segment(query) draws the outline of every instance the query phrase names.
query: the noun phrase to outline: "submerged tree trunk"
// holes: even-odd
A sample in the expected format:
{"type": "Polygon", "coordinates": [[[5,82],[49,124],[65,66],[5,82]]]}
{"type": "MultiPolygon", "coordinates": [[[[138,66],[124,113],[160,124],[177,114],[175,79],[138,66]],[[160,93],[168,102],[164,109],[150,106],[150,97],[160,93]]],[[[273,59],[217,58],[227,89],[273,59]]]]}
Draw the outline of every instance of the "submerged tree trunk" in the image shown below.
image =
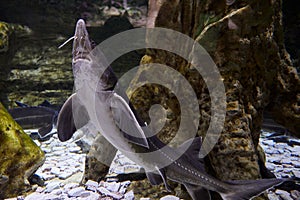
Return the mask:
{"type": "MultiPolygon", "coordinates": [[[[259,157],[258,144],[262,121],[262,115],[266,107],[273,113],[276,119],[294,133],[300,133],[300,81],[295,69],[291,65],[290,60],[283,43],[283,33],[281,19],[281,1],[256,0],[252,1],[220,1],[208,0],[204,1],[192,0],[150,0],[147,26],[150,28],[155,27],[163,27],[175,30],[185,34],[197,41],[206,49],[216,64],[222,76],[226,91],[227,105],[227,112],[224,127],[220,139],[208,156],[208,162],[211,167],[209,171],[222,180],[239,179],[257,179],[265,176],[259,165],[261,158],[259,157]]],[[[164,64],[177,70],[187,79],[192,86],[199,100],[200,116],[198,135],[204,136],[210,121],[210,98],[205,83],[197,71],[190,70],[190,66],[185,60],[166,51],[150,49],[141,61],[142,64],[157,63],[164,64]]],[[[180,111],[177,98],[166,88],[156,85],[145,85],[134,92],[129,91],[133,103],[139,113],[147,113],[151,105],[159,103],[166,108],[168,117],[166,125],[159,134],[160,138],[166,142],[176,134],[180,120],[180,111]]],[[[134,82],[138,81],[146,68],[141,68],[134,82]]],[[[149,116],[141,114],[144,119],[149,122],[149,116]]]]}

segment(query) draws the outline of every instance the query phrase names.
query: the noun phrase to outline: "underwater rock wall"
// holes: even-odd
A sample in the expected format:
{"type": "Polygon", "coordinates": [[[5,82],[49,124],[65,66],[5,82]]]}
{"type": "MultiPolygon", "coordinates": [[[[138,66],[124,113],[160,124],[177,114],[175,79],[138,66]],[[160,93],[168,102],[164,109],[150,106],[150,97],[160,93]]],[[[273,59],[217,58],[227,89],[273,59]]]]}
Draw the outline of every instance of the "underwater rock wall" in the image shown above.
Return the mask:
{"type": "Polygon", "coordinates": [[[32,189],[29,183],[28,178],[43,164],[44,160],[44,153],[32,140],[12,118],[5,109],[0,102],[0,166],[0,199],[17,196],[32,189]]]}
{"type": "MultiPolygon", "coordinates": [[[[239,179],[256,179],[262,176],[259,164],[259,158],[257,148],[262,120],[262,114],[265,108],[275,102],[273,109],[276,113],[277,119],[286,119],[281,121],[288,128],[299,134],[299,91],[300,82],[296,72],[288,58],[283,43],[283,33],[281,19],[281,4],[277,1],[206,1],[206,3],[191,0],[187,1],[156,1],[151,1],[154,10],[148,15],[152,26],[169,28],[185,33],[200,43],[209,53],[218,67],[224,80],[227,98],[227,114],[221,138],[209,156],[209,162],[213,173],[222,180],[239,179]]],[[[185,61],[165,51],[149,50],[142,60],[141,64],[154,63],[161,63],[172,67],[177,70],[189,80],[199,99],[200,113],[200,125],[198,134],[203,135],[207,130],[210,119],[210,100],[208,92],[203,80],[197,72],[192,70],[185,61]]],[[[180,120],[180,110],[177,99],[166,89],[155,85],[147,85],[134,92],[130,91],[132,101],[139,113],[146,113],[150,105],[160,103],[166,107],[168,119],[164,128],[160,133],[160,138],[165,141],[169,141],[176,133],[180,120]]],[[[142,74],[145,68],[139,72],[136,82],[142,74]]],[[[142,116],[149,121],[148,116],[142,116]]]]}

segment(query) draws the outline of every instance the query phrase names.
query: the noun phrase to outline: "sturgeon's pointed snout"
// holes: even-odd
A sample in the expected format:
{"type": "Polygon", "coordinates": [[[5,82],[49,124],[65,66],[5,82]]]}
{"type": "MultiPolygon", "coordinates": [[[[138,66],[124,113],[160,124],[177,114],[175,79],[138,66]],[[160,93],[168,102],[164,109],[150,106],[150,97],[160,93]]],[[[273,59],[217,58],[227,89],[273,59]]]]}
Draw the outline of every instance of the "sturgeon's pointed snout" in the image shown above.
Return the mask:
{"type": "Polygon", "coordinates": [[[73,46],[73,62],[76,62],[78,58],[79,59],[88,59],[87,56],[90,52],[92,50],[91,46],[91,42],[90,42],[88,33],[86,29],[86,25],[83,19],[79,19],[77,22],[75,30],[75,32],[73,46]]]}

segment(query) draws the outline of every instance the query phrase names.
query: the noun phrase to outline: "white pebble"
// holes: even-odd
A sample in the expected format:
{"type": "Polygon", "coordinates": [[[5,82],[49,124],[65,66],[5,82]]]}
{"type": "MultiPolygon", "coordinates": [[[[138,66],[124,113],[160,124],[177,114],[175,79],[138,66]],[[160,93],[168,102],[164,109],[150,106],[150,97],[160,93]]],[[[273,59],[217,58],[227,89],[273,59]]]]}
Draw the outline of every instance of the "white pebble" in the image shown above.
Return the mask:
{"type": "Polygon", "coordinates": [[[71,197],[80,197],[81,196],[84,191],[85,193],[85,188],[81,187],[76,187],[78,188],[74,188],[67,192],[70,198],[71,197]]]}
{"type": "Polygon", "coordinates": [[[51,181],[53,182],[49,182],[46,187],[45,192],[48,193],[52,192],[53,190],[61,188],[60,187],[60,182],[56,181],[51,181]]]}
{"type": "Polygon", "coordinates": [[[125,193],[125,194],[124,196],[125,200],[134,200],[134,194],[133,190],[128,191],[130,192],[125,193]]]}
{"type": "Polygon", "coordinates": [[[179,198],[175,196],[171,195],[166,195],[168,196],[165,196],[159,199],[162,200],[179,200],[179,198]]]}

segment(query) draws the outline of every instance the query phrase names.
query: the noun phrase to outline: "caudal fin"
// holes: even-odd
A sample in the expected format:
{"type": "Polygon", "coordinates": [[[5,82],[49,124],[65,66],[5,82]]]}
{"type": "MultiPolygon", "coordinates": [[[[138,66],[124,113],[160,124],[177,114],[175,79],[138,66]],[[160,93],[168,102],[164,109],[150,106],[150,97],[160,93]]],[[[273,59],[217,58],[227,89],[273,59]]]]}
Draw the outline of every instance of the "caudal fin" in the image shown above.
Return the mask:
{"type": "Polygon", "coordinates": [[[230,185],[231,189],[226,193],[221,193],[220,195],[222,196],[223,200],[248,200],[256,196],[257,196],[266,190],[282,183],[286,181],[290,181],[293,179],[277,179],[273,178],[275,179],[270,179],[250,180],[239,180],[226,182],[230,185]]]}

